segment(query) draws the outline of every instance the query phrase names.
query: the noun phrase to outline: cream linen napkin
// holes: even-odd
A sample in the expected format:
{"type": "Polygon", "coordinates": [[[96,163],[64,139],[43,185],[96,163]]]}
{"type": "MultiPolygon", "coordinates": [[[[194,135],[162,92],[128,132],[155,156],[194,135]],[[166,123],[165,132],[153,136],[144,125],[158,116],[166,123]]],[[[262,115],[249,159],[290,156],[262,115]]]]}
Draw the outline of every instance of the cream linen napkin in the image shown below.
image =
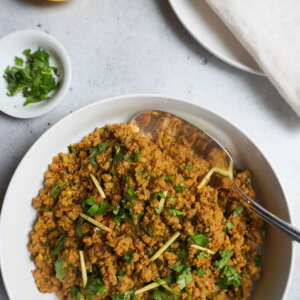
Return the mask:
{"type": "Polygon", "coordinates": [[[266,75],[290,105],[300,117],[300,0],[206,0],[212,8],[254,58],[266,75]]]}

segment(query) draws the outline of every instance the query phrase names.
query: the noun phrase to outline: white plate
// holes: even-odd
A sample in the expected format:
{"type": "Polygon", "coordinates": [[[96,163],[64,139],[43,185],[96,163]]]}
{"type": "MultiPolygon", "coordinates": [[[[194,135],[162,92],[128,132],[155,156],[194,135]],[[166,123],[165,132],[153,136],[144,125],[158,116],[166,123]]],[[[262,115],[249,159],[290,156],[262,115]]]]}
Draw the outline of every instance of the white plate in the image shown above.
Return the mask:
{"type": "Polygon", "coordinates": [[[69,87],[71,80],[71,63],[68,55],[63,45],[52,36],[39,30],[23,30],[19,31],[13,32],[0,39],[0,111],[17,118],[31,118],[40,116],[54,109],[63,99],[69,87]],[[49,53],[51,57],[50,61],[52,65],[56,66],[60,72],[60,86],[51,99],[23,106],[25,99],[20,92],[12,97],[7,96],[7,85],[3,75],[5,70],[8,65],[12,66],[14,63],[14,57],[17,56],[24,58],[22,52],[26,49],[36,50],[40,47],[49,53]]]}
{"type": "MultiPolygon", "coordinates": [[[[26,247],[28,240],[28,234],[31,229],[35,219],[36,213],[31,204],[32,198],[36,196],[42,186],[43,174],[54,156],[61,151],[67,152],[67,146],[78,141],[91,132],[97,127],[101,127],[107,123],[126,122],[138,112],[150,109],[165,110],[183,117],[196,125],[200,125],[216,138],[223,142],[232,153],[239,163],[239,167],[248,167],[253,171],[258,197],[263,202],[264,206],[286,220],[290,220],[288,205],[277,177],[274,173],[266,159],[255,145],[238,129],[222,118],[202,108],[183,101],[159,96],[145,95],[119,97],[98,102],[85,107],[63,119],[42,135],[26,154],[16,170],[7,190],[3,206],[0,225],[0,258],[3,277],[8,294],[11,300],[24,300],[57,299],[53,294],[40,294],[36,287],[31,272],[34,266],[29,257],[29,252],[26,247]]],[[[263,261],[264,275],[255,288],[253,297],[257,300],[282,300],[287,289],[293,263],[293,250],[292,242],[285,236],[272,228],[268,228],[267,239],[264,246],[265,253],[263,261]]]]}
{"type": "Polygon", "coordinates": [[[230,31],[219,18],[210,8],[205,0],[169,0],[170,3],[177,16],[189,32],[193,35],[195,39],[216,56],[225,62],[233,66],[245,71],[259,75],[263,75],[262,71],[254,60],[237,40],[230,31]]]}

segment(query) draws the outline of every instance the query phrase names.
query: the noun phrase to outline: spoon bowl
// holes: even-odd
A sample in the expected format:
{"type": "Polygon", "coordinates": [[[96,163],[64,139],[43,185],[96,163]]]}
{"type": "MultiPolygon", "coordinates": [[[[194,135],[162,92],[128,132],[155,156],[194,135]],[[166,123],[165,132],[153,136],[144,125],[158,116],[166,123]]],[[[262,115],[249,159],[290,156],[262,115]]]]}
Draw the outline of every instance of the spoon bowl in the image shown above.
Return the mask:
{"type": "Polygon", "coordinates": [[[214,171],[230,178],[235,189],[238,190],[243,197],[243,204],[247,206],[264,220],[290,237],[295,241],[300,242],[300,231],[296,228],[278,217],[267,210],[245,193],[236,183],[233,174],[234,160],[229,151],[219,142],[204,131],[203,128],[197,127],[183,119],[167,112],[150,110],[139,113],[132,118],[129,123],[136,132],[141,132],[144,136],[154,140],[161,131],[168,135],[175,137],[184,132],[191,145],[191,149],[197,154],[207,159],[214,168],[203,178],[198,187],[199,188],[206,184],[214,171]],[[216,153],[217,151],[222,158],[222,160],[214,161],[212,153],[216,153]]]}

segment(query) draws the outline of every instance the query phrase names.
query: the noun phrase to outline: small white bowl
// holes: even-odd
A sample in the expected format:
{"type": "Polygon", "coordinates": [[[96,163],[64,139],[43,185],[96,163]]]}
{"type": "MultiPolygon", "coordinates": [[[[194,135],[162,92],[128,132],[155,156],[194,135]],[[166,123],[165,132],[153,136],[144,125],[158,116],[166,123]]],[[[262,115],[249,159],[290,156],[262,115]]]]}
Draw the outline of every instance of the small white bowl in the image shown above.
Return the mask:
{"type": "Polygon", "coordinates": [[[0,40],[0,111],[8,115],[18,118],[31,118],[40,116],[50,111],[61,102],[67,91],[71,81],[71,64],[70,59],[63,45],[50,35],[38,30],[23,30],[10,33],[0,40]],[[7,96],[7,85],[5,80],[3,77],[6,67],[14,65],[14,57],[17,56],[23,57],[22,52],[26,49],[36,50],[40,47],[50,54],[50,62],[58,68],[60,75],[60,86],[51,99],[23,106],[25,99],[20,92],[14,97],[7,96]]]}

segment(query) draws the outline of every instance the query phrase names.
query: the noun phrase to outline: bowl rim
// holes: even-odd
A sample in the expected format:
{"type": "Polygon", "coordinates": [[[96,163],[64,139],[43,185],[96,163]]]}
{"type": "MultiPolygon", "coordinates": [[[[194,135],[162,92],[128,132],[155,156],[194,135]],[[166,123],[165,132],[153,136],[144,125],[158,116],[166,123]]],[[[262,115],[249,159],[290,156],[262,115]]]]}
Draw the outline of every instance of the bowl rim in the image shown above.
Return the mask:
{"type": "Polygon", "coordinates": [[[72,76],[72,67],[70,58],[66,49],[60,41],[59,41],[52,35],[43,31],[35,29],[26,29],[20,30],[13,31],[1,37],[0,38],[0,48],[3,41],[3,43],[7,40],[16,39],[24,37],[30,38],[35,37],[42,39],[46,44],[51,45],[53,53],[58,57],[61,63],[62,68],[63,78],[62,84],[58,88],[56,94],[52,97],[49,100],[44,106],[35,110],[32,110],[26,113],[20,112],[17,110],[13,112],[4,108],[1,108],[0,111],[10,116],[17,118],[24,119],[28,119],[38,117],[43,115],[49,112],[55,108],[62,101],[66,94],[70,85],[72,76]]]}
{"type": "MultiPolygon", "coordinates": [[[[264,153],[241,128],[232,121],[227,120],[226,118],[211,110],[205,108],[200,105],[192,103],[191,101],[183,98],[174,97],[170,95],[151,93],[136,93],[134,94],[126,94],[118,96],[110,97],[98,100],[90,104],[84,106],[64,117],[57,122],[42,134],[30,147],[25,153],[15,170],[11,178],[4,196],[2,207],[0,211],[0,237],[2,230],[2,212],[4,211],[7,204],[6,198],[13,182],[25,158],[37,142],[38,143],[49,131],[54,130],[55,126],[62,123],[67,120],[71,119],[75,115],[80,113],[88,107],[90,108],[99,105],[99,103],[110,102],[121,100],[138,98],[141,99],[151,98],[168,100],[180,103],[187,103],[196,108],[200,107],[203,111],[219,118],[226,123],[230,124],[237,130],[241,132],[253,145],[260,153],[267,163],[277,180],[283,196],[287,209],[287,215],[291,224],[295,217],[292,212],[289,202],[288,203],[285,190],[280,176],[274,168],[270,160],[264,153]]],[[[291,240],[291,246],[290,251],[291,255],[287,279],[283,293],[283,297],[282,300],[287,300],[287,294],[290,288],[293,275],[295,271],[295,241],[291,240]]],[[[1,246],[0,249],[0,272],[2,276],[4,287],[10,299],[9,291],[7,288],[8,284],[1,267],[1,246]]]]}

